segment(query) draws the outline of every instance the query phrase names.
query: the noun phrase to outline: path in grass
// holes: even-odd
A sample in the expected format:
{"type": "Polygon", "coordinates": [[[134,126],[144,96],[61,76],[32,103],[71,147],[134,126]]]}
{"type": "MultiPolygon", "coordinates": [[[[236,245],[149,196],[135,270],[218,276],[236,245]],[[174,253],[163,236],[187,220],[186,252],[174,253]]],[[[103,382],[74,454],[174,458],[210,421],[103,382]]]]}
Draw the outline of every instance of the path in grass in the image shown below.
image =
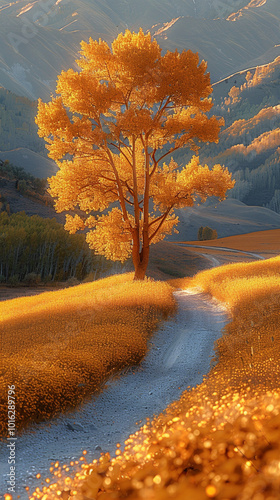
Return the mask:
{"type": "MultiPolygon", "coordinates": [[[[178,291],[174,293],[178,303],[178,312],[173,319],[165,323],[152,339],[150,350],[140,366],[132,369],[120,378],[109,382],[105,391],[96,398],[91,400],[80,409],[66,416],[61,417],[46,424],[34,425],[31,432],[26,432],[17,439],[17,492],[23,500],[29,498],[23,487],[28,485],[32,491],[41,484],[42,479],[36,479],[35,474],[41,473],[43,479],[49,476],[48,470],[52,461],[58,460],[60,464],[69,463],[71,459],[79,459],[83,450],[88,449],[88,459],[98,458],[101,451],[114,453],[118,442],[123,443],[126,438],[137,429],[135,422],[163,411],[169,403],[180,397],[181,392],[189,386],[194,386],[201,383],[203,377],[209,370],[214,341],[221,336],[221,331],[227,320],[226,312],[214,301],[202,294],[197,294],[186,291],[178,291]]],[[[7,477],[2,475],[0,491],[5,491],[7,477]]],[[[7,471],[6,465],[2,463],[5,475],[7,471]]]]}
{"type": "MultiPolygon", "coordinates": [[[[258,253],[256,253],[242,250],[234,249],[226,247],[209,246],[196,244],[186,243],[179,243],[177,244],[183,245],[187,247],[201,249],[199,250],[206,249],[210,249],[210,250],[227,252],[237,254],[242,254],[253,258],[256,259],[264,260],[266,258],[258,253]]],[[[217,261],[215,265],[218,265],[222,263],[216,259],[217,261]]],[[[206,255],[200,252],[198,252],[202,254],[200,255],[206,256],[206,255]]]]}

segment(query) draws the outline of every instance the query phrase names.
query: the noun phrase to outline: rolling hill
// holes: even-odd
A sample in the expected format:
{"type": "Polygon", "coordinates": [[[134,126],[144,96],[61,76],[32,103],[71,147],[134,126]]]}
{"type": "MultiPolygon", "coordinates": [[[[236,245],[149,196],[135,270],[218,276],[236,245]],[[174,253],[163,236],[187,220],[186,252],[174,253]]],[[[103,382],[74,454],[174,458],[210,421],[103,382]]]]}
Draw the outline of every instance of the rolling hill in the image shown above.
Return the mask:
{"type": "Polygon", "coordinates": [[[18,148],[8,151],[0,151],[0,159],[3,161],[8,160],[11,164],[22,167],[26,171],[30,174],[36,177],[43,179],[56,174],[58,169],[54,161],[44,157],[37,153],[29,149],[25,148],[18,148]]]}

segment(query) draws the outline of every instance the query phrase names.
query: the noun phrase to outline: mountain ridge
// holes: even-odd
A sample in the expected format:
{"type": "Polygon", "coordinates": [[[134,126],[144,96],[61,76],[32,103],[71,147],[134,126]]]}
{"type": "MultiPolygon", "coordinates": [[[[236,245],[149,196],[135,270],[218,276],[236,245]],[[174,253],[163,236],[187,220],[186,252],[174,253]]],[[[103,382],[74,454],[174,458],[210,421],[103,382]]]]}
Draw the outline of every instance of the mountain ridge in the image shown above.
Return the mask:
{"type": "Polygon", "coordinates": [[[49,99],[50,93],[54,91],[56,78],[60,71],[69,67],[76,69],[75,63],[82,39],[86,40],[91,36],[96,39],[100,37],[110,43],[118,34],[127,28],[138,31],[140,26],[152,33],[164,50],[173,50],[175,46],[180,50],[184,48],[199,52],[200,57],[208,61],[208,66],[213,82],[233,72],[250,66],[253,60],[268,62],[271,52],[276,50],[275,56],[280,53],[274,46],[279,44],[279,31],[280,15],[276,0],[261,0],[261,4],[247,0],[215,0],[208,2],[201,0],[163,0],[146,0],[139,5],[136,0],[132,0],[128,3],[123,0],[108,0],[101,2],[97,0],[40,0],[31,4],[28,0],[20,0],[7,4],[2,0],[0,4],[0,39],[1,47],[0,70],[0,85],[20,95],[24,95],[32,99],[38,98],[49,99]],[[230,15],[237,14],[240,9],[243,14],[234,21],[228,21],[230,15]],[[246,45],[250,46],[251,54],[245,49],[246,45]]]}

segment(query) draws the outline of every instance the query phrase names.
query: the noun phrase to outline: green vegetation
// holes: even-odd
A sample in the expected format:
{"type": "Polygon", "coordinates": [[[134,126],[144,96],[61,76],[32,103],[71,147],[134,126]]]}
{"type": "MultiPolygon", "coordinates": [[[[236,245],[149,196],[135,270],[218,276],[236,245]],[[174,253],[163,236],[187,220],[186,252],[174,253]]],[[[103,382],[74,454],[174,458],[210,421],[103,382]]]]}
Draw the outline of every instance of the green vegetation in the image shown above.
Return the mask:
{"type": "Polygon", "coordinates": [[[69,235],[62,226],[53,219],[44,219],[36,215],[29,217],[23,212],[10,215],[3,211],[0,215],[0,282],[15,285],[20,282],[33,283],[40,281],[61,281],[71,278],[83,279],[90,273],[95,277],[104,267],[104,258],[96,257],[86,244],[84,235],[69,235]]]}
{"type": "Polygon", "coordinates": [[[217,238],[217,231],[207,226],[205,227],[201,226],[198,231],[198,241],[212,240],[217,238]]]}
{"type": "Polygon", "coordinates": [[[0,176],[8,179],[18,181],[17,187],[22,186],[29,186],[34,190],[35,190],[41,194],[44,194],[46,190],[46,180],[35,177],[29,173],[25,171],[22,167],[15,166],[7,160],[4,161],[0,160],[0,176]]]}

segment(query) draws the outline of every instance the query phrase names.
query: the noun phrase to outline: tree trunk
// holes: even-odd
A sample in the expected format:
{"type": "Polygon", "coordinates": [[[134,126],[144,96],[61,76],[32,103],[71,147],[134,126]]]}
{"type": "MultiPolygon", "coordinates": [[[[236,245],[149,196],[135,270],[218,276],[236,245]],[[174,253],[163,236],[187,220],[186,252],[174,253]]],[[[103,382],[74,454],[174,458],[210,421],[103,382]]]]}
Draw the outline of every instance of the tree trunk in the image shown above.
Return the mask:
{"type": "Polygon", "coordinates": [[[145,266],[141,263],[140,262],[137,268],[135,268],[134,280],[144,280],[146,273],[147,266],[145,266]]]}
{"type": "Polygon", "coordinates": [[[144,248],[143,246],[141,253],[139,255],[138,263],[134,262],[134,266],[135,270],[134,280],[144,280],[149,260],[149,247],[144,248]]]}

